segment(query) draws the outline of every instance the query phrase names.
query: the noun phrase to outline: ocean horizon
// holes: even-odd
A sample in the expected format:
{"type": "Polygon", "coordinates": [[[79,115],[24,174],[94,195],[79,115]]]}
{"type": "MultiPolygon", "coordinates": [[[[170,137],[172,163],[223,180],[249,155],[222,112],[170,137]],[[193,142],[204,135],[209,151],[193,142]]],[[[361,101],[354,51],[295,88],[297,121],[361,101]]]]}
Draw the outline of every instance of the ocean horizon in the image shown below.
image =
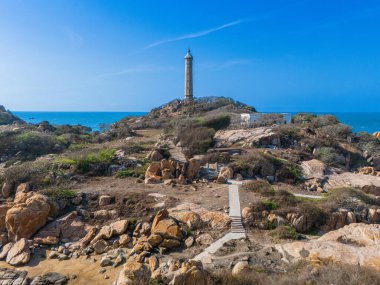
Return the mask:
{"type": "MultiPolygon", "coordinates": [[[[100,124],[110,125],[128,116],[142,116],[147,114],[148,112],[91,112],[49,111],[13,111],[12,113],[29,123],[36,124],[43,121],[47,121],[53,125],[63,125],[67,124],[72,125],[81,125],[89,127],[94,131],[100,130],[100,124]]],[[[369,133],[373,133],[380,130],[380,112],[306,112],[302,111],[302,113],[313,113],[319,115],[330,114],[336,116],[341,123],[351,126],[354,132],[359,132],[364,131],[369,133]]],[[[293,115],[301,112],[287,112],[293,115]]],[[[272,113],[270,112],[264,112],[267,113],[272,113]]],[[[272,112],[276,113],[280,112],[272,112]]]]}

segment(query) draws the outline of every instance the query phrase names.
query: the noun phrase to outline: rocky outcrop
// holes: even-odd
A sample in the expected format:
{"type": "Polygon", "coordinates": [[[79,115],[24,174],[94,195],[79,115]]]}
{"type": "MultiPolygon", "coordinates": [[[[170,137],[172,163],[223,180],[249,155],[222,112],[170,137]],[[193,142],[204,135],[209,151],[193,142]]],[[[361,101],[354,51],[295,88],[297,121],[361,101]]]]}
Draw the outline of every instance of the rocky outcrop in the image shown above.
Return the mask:
{"type": "Polygon", "coordinates": [[[27,277],[28,273],[27,271],[21,271],[12,269],[4,268],[0,268],[0,284],[3,285],[25,285],[30,284],[30,279],[27,277]]]}
{"type": "Polygon", "coordinates": [[[60,241],[69,242],[75,242],[85,237],[88,233],[92,231],[93,227],[86,224],[78,217],[77,212],[74,211],[50,223],[43,228],[34,236],[34,240],[36,243],[48,245],[55,245],[60,241]]]}
{"type": "Polygon", "coordinates": [[[214,137],[215,142],[215,146],[220,148],[225,147],[230,147],[237,144],[241,145],[243,147],[266,146],[271,145],[280,146],[280,138],[278,134],[272,128],[268,127],[260,127],[258,128],[249,129],[227,130],[221,130],[217,131],[214,137]]]}
{"type": "Polygon", "coordinates": [[[346,173],[328,175],[328,180],[325,186],[325,187],[332,188],[337,188],[346,187],[348,186],[362,188],[375,186],[373,187],[380,187],[380,177],[369,175],[359,174],[347,172],[344,172],[346,173]]]}
{"type": "Polygon", "coordinates": [[[289,262],[295,262],[304,259],[316,264],[341,263],[372,267],[376,269],[380,267],[380,225],[370,224],[359,224],[353,223],[335,231],[330,232],[317,239],[306,242],[302,241],[289,243],[280,245],[276,245],[276,249],[283,255],[283,259],[289,262]]]}
{"type": "Polygon", "coordinates": [[[24,238],[22,238],[14,244],[12,246],[8,252],[6,259],[6,262],[11,265],[16,266],[22,265],[28,263],[30,259],[30,253],[28,240],[24,238]]]}
{"type": "Polygon", "coordinates": [[[159,151],[160,150],[152,150],[147,156],[146,158],[149,160],[154,161],[160,161],[165,158],[164,157],[159,151]]]}
{"type": "Polygon", "coordinates": [[[35,194],[30,197],[26,199],[25,203],[16,204],[12,208],[7,211],[5,219],[5,223],[8,233],[9,238],[12,240],[17,241],[22,238],[29,238],[38,230],[46,224],[47,220],[50,210],[50,206],[47,200],[47,197],[39,194],[35,194]]]}
{"type": "Polygon", "coordinates": [[[182,267],[176,272],[175,271],[174,277],[170,283],[168,284],[173,285],[207,285],[207,274],[203,267],[202,263],[199,261],[190,260],[188,261],[183,263],[182,267]]]}
{"type": "Polygon", "coordinates": [[[221,168],[218,176],[216,182],[221,184],[226,183],[229,179],[233,179],[234,177],[234,172],[232,168],[230,167],[225,166],[221,168]]]}
{"type": "Polygon", "coordinates": [[[202,227],[209,227],[213,229],[224,229],[229,227],[230,223],[230,219],[227,214],[215,211],[209,211],[203,208],[196,204],[192,203],[185,203],[177,206],[177,207],[169,209],[170,216],[185,224],[187,224],[190,228],[194,229],[202,227]]]}
{"type": "Polygon", "coordinates": [[[180,240],[184,237],[183,233],[181,229],[178,225],[175,220],[169,218],[169,214],[167,210],[165,209],[163,210],[162,210],[158,213],[153,221],[151,231],[152,234],[160,235],[161,236],[165,239],[171,239],[180,240]]]}
{"type": "Polygon", "coordinates": [[[122,270],[121,270],[115,283],[117,285],[125,285],[144,284],[148,284],[150,279],[150,275],[151,275],[150,269],[146,264],[138,262],[139,261],[133,260],[132,261],[128,261],[124,266],[122,270]]]}
{"type": "Polygon", "coordinates": [[[6,110],[4,106],[0,105],[0,125],[7,125],[15,123],[26,123],[19,118],[14,115],[9,111],[6,110]]]}
{"type": "Polygon", "coordinates": [[[186,184],[187,180],[192,180],[196,178],[200,169],[201,165],[201,161],[199,159],[193,158],[184,163],[175,160],[171,158],[169,159],[163,159],[160,161],[155,161],[150,164],[145,173],[145,184],[151,184],[162,183],[160,182],[171,180],[179,184],[186,184]]]}
{"type": "Polygon", "coordinates": [[[251,272],[251,270],[249,266],[248,262],[240,261],[235,264],[232,270],[232,275],[237,277],[240,276],[244,276],[246,274],[251,272]]]}
{"type": "Polygon", "coordinates": [[[308,179],[313,178],[322,178],[325,174],[326,176],[327,169],[326,165],[321,161],[315,159],[311,159],[313,160],[303,161],[301,164],[302,173],[304,177],[304,178],[308,179]]]}
{"type": "Polygon", "coordinates": [[[363,167],[359,169],[358,168],[358,173],[360,174],[376,176],[380,176],[380,172],[375,170],[375,168],[373,167],[363,167]]]}

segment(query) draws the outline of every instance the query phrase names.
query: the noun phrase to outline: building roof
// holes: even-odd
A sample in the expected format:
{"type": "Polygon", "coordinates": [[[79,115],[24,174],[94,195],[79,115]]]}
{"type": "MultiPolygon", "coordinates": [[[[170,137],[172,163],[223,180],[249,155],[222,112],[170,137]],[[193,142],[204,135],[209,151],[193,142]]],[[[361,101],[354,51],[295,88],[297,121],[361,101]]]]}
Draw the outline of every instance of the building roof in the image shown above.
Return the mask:
{"type": "Polygon", "coordinates": [[[189,48],[188,51],[186,55],[185,54],[185,59],[192,59],[193,57],[189,48]]]}

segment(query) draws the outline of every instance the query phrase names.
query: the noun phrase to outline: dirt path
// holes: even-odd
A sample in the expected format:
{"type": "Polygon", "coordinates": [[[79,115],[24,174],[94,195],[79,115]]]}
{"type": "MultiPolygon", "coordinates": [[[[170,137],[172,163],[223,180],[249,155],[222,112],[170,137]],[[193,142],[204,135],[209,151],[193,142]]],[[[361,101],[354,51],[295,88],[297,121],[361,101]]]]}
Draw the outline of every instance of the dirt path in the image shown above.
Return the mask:
{"type": "MultiPolygon", "coordinates": [[[[56,272],[66,276],[74,275],[78,276],[74,279],[70,279],[68,284],[83,285],[95,284],[100,285],[108,285],[112,284],[121,268],[120,266],[116,268],[110,267],[106,267],[106,272],[102,274],[98,272],[100,268],[99,262],[100,256],[96,256],[97,261],[95,263],[93,258],[87,259],[84,256],[77,259],[72,258],[72,259],[61,261],[54,259],[41,258],[37,254],[33,254],[31,260],[27,265],[18,267],[16,269],[18,270],[27,271],[29,277],[42,275],[48,272],[56,272]],[[106,275],[109,279],[104,279],[106,275]]],[[[0,267],[15,269],[14,267],[2,261],[0,263],[0,267]]]]}

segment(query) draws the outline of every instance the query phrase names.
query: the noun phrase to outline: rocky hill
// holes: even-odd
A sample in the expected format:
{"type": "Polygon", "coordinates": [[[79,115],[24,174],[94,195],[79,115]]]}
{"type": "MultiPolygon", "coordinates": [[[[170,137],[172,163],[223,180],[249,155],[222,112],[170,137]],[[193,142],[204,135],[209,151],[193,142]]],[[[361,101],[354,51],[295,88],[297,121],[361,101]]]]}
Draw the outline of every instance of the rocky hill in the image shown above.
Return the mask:
{"type": "Polygon", "coordinates": [[[186,103],[179,99],[173,100],[159,107],[153,109],[145,116],[137,118],[135,117],[128,117],[121,120],[111,126],[111,133],[115,136],[119,137],[118,133],[121,132],[124,134],[130,132],[130,128],[134,130],[148,128],[164,128],[174,120],[179,119],[195,117],[202,117],[213,116],[226,113],[235,114],[256,112],[255,108],[246,104],[236,101],[231,98],[221,97],[211,97],[207,97],[195,98],[191,103],[186,103]]]}
{"type": "Polygon", "coordinates": [[[0,125],[6,125],[11,124],[16,122],[19,123],[25,123],[21,119],[12,114],[10,111],[6,110],[4,106],[0,105],[0,125]]]}
{"type": "Polygon", "coordinates": [[[193,102],[186,103],[178,99],[172,101],[159,107],[152,110],[147,116],[151,118],[170,117],[174,117],[183,115],[190,116],[198,115],[203,114],[210,112],[230,112],[239,113],[256,112],[255,108],[240,102],[236,101],[231,98],[219,97],[202,97],[200,98],[195,98],[193,102]]]}

